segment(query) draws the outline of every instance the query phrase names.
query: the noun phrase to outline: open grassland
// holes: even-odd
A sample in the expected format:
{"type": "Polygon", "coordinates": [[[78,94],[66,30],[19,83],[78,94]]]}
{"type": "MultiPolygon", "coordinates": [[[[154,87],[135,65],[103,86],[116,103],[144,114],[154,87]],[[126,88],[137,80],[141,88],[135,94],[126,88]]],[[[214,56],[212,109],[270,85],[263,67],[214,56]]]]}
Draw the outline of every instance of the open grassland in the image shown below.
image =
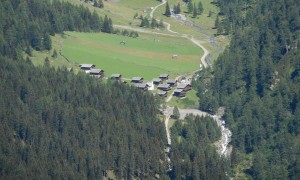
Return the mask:
{"type": "Polygon", "coordinates": [[[140,76],[148,80],[158,76],[163,73],[168,73],[172,78],[180,74],[199,69],[200,58],[203,53],[199,48],[186,39],[182,38],[162,36],[158,35],[140,34],[141,37],[137,38],[133,38],[115,35],[100,33],[87,33],[67,32],[68,37],[64,42],[62,53],[69,59],[79,64],[82,63],[92,63],[96,65],[96,67],[104,70],[106,75],[108,76],[115,73],[120,73],[126,78],[130,78],[136,76],[140,76]],[[120,45],[120,41],[126,41],[126,45],[120,45]],[[172,58],[173,53],[179,56],[176,58],[172,58]]]}

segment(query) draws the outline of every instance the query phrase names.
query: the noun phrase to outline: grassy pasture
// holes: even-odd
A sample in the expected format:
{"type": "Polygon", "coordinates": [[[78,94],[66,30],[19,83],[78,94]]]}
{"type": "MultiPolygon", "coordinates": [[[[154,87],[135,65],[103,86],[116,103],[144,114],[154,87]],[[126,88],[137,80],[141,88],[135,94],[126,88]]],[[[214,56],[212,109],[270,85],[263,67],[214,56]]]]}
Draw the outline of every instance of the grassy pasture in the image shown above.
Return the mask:
{"type": "Polygon", "coordinates": [[[193,71],[199,68],[200,57],[203,53],[200,48],[199,48],[184,38],[170,37],[155,35],[140,34],[141,37],[136,39],[127,37],[101,33],[88,33],[66,32],[69,37],[64,42],[62,52],[67,58],[77,63],[91,63],[95,64],[97,68],[102,68],[105,72],[106,76],[109,76],[114,73],[120,73],[126,78],[130,78],[134,76],[143,76],[147,81],[163,73],[167,73],[174,77],[181,73],[193,71]],[[126,45],[120,45],[120,41],[126,41],[126,45]],[[178,54],[177,58],[172,58],[172,54],[178,54]]]}

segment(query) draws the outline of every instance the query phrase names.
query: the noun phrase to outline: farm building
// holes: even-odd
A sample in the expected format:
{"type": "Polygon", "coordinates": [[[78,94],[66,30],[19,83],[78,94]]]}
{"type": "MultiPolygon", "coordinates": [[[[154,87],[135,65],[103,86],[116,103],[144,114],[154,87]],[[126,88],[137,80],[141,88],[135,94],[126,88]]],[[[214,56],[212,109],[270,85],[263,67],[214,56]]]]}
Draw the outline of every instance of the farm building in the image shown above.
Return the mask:
{"type": "Polygon", "coordinates": [[[157,85],[162,83],[162,80],[159,78],[155,78],[151,81],[153,81],[153,83],[157,85]]]}
{"type": "Polygon", "coordinates": [[[91,69],[89,72],[90,76],[97,77],[98,78],[102,78],[104,75],[104,71],[100,69],[91,69]]]}
{"type": "Polygon", "coordinates": [[[148,89],[148,85],[145,83],[136,83],[135,86],[139,89],[143,89],[141,90],[147,91],[148,89]]]}
{"type": "Polygon", "coordinates": [[[186,93],[187,92],[182,89],[177,89],[175,90],[173,95],[179,97],[185,97],[186,93]]]}
{"type": "Polygon", "coordinates": [[[95,67],[95,65],[93,64],[80,64],[79,66],[82,70],[87,71],[89,71],[95,67]]]}
{"type": "Polygon", "coordinates": [[[161,74],[159,77],[162,81],[167,80],[169,76],[168,74],[161,74]]]}
{"type": "Polygon", "coordinates": [[[167,97],[167,93],[168,92],[164,91],[161,90],[157,92],[157,95],[163,97],[167,97]]]}
{"type": "Polygon", "coordinates": [[[173,87],[177,85],[177,80],[173,79],[169,79],[165,82],[168,84],[170,84],[171,87],[173,87]]]}
{"type": "Polygon", "coordinates": [[[143,82],[143,78],[141,77],[133,77],[131,81],[131,82],[136,83],[142,83],[143,82]]]}
{"type": "Polygon", "coordinates": [[[171,87],[170,86],[169,84],[159,84],[157,88],[160,90],[167,91],[169,91],[171,87]]]}
{"type": "Polygon", "coordinates": [[[122,76],[121,74],[112,74],[111,77],[111,79],[118,80],[120,80],[122,76]]]}
{"type": "Polygon", "coordinates": [[[178,85],[177,88],[178,89],[183,89],[183,91],[186,91],[184,92],[191,90],[191,85],[186,83],[182,83],[178,85]]]}

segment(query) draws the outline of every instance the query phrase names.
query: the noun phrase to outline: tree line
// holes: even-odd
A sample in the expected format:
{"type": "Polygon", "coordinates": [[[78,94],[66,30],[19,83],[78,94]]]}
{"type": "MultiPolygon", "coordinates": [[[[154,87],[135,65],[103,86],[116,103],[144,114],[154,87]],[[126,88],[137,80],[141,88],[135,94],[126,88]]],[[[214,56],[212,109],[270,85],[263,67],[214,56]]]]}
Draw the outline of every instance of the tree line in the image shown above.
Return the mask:
{"type": "Polygon", "coordinates": [[[112,23],[111,19],[106,16],[103,18],[98,15],[95,11],[91,13],[88,8],[84,7],[83,5],[75,6],[68,2],[57,0],[50,1],[46,0],[26,0],[22,1],[14,0],[13,1],[5,0],[0,2],[0,30],[0,45],[1,43],[0,53],[5,56],[9,56],[14,58],[21,56],[21,52],[31,47],[37,50],[51,50],[51,40],[50,35],[52,36],[56,33],[61,33],[64,31],[88,31],[112,33],[113,31],[112,23]]]}

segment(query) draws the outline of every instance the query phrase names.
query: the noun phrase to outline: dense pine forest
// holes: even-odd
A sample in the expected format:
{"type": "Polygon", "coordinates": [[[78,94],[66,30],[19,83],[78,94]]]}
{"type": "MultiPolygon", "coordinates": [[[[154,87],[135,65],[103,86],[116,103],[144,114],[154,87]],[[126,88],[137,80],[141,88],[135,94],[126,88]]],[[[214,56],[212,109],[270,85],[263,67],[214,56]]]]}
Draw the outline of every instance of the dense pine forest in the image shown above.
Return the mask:
{"type": "Polygon", "coordinates": [[[198,87],[198,95],[202,101],[199,107],[207,111],[215,112],[218,106],[226,107],[225,119],[233,134],[232,144],[234,148],[231,157],[231,163],[234,170],[241,166],[249,156],[251,161],[244,168],[244,172],[249,178],[258,179],[300,179],[300,145],[299,141],[300,129],[300,51],[298,47],[300,30],[300,1],[296,0],[217,0],[213,2],[221,8],[222,24],[223,33],[231,35],[231,44],[217,60],[212,69],[201,72],[199,80],[193,84],[198,87]]]}
{"type": "Polygon", "coordinates": [[[229,178],[226,176],[227,166],[227,161],[221,157],[217,152],[215,147],[213,143],[219,140],[221,135],[220,129],[212,118],[208,117],[202,117],[189,115],[185,119],[185,121],[176,121],[174,125],[171,129],[172,147],[171,155],[172,169],[169,174],[172,179],[224,179],[229,178]]]}
{"type": "Polygon", "coordinates": [[[122,177],[128,179],[133,177],[144,178],[154,177],[156,173],[163,177],[167,169],[164,151],[166,139],[164,125],[158,114],[159,102],[149,94],[118,82],[101,82],[82,73],[75,75],[64,68],[54,69],[47,61],[43,67],[34,67],[29,59],[23,60],[23,52],[29,53],[32,48],[38,50],[51,49],[51,40],[50,36],[68,30],[110,32],[105,29],[105,24],[111,26],[111,21],[107,16],[103,19],[95,13],[91,13],[87,8],[56,0],[52,1],[40,0],[8,1],[0,1],[0,113],[0,179],[7,179],[101,179],[112,172],[118,179],[122,177]]]}

